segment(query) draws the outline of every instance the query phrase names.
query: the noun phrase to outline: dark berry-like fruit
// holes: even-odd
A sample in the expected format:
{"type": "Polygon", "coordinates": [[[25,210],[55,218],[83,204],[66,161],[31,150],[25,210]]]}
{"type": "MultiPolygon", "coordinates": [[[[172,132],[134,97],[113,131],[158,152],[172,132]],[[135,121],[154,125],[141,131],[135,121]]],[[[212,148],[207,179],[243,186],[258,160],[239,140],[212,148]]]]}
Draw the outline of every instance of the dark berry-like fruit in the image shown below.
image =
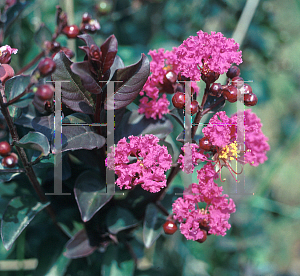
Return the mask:
{"type": "Polygon", "coordinates": [[[237,66],[233,66],[231,67],[230,67],[226,74],[228,78],[230,78],[231,79],[240,75],[240,70],[237,66]]]}
{"type": "Polygon", "coordinates": [[[70,49],[66,47],[62,47],[61,49],[69,59],[72,59],[75,55],[75,53],[70,49]]]}
{"type": "Polygon", "coordinates": [[[195,100],[191,102],[191,114],[193,115],[197,113],[198,111],[199,106],[198,101],[195,100]]]}
{"type": "Polygon", "coordinates": [[[236,87],[232,85],[230,85],[223,88],[223,95],[225,99],[232,103],[236,102],[237,100],[237,95],[238,91],[236,87]]]}
{"type": "Polygon", "coordinates": [[[174,71],[168,71],[165,76],[166,79],[172,83],[175,83],[177,80],[177,76],[174,71]]]}
{"type": "Polygon", "coordinates": [[[50,58],[44,58],[44,59],[40,61],[38,65],[38,69],[41,75],[43,76],[47,76],[51,74],[55,71],[56,67],[56,63],[50,58]]]}
{"type": "Polygon", "coordinates": [[[10,153],[11,149],[11,147],[9,143],[5,141],[1,141],[3,142],[0,142],[0,155],[2,156],[6,156],[10,153]]]}
{"type": "Polygon", "coordinates": [[[70,39],[72,39],[77,37],[78,34],[79,36],[80,31],[77,25],[69,25],[71,26],[67,26],[61,31],[70,39]]]}
{"type": "Polygon", "coordinates": [[[172,221],[166,221],[163,226],[164,232],[169,235],[170,235],[174,234],[177,230],[177,228],[176,224],[172,221]]]}
{"type": "Polygon", "coordinates": [[[220,97],[222,94],[222,85],[219,83],[213,83],[210,88],[209,90],[209,94],[212,96],[215,96],[220,97]]]}
{"type": "Polygon", "coordinates": [[[244,86],[244,92],[242,93],[247,94],[252,93],[252,88],[249,84],[245,83],[244,86]]]}
{"type": "Polygon", "coordinates": [[[89,22],[92,18],[92,17],[89,13],[85,12],[82,16],[82,23],[89,23],[89,22]]]}
{"type": "Polygon", "coordinates": [[[202,231],[204,236],[203,237],[203,238],[196,240],[197,242],[202,243],[205,241],[206,241],[207,237],[207,232],[204,230],[200,230],[202,231]]]}
{"type": "Polygon", "coordinates": [[[212,149],[212,145],[208,138],[206,137],[204,137],[200,139],[199,142],[199,147],[204,150],[206,151],[210,151],[212,149]]]}
{"type": "Polygon", "coordinates": [[[15,166],[18,162],[18,158],[16,154],[15,153],[11,153],[11,154],[7,156],[2,159],[2,165],[5,167],[11,168],[15,167],[15,166]]]}
{"type": "Polygon", "coordinates": [[[245,94],[244,97],[244,104],[247,106],[255,106],[257,104],[258,100],[257,96],[253,93],[248,93],[250,94],[245,94]]]}
{"type": "Polygon", "coordinates": [[[40,85],[37,90],[36,92],[36,96],[40,98],[40,99],[44,101],[49,100],[51,100],[52,99],[54,94],[54,90],[51,86],[47,85],[40,85]]]}
{"type": "Polygon", "coordinates": [[[236,87],[238,88],[242,88],[244,84],[244,79],[240,77],[235,77],[232,79],[232,83],[231,84],[236,87]]]}
{"type": "Polygon", "coordinates": [[[175,108],[182,109],[185,107],[185,94],[181,92],[177,92],[173,95],[172,100],[172,102],[175,108]]]}
{"type": "Polygon", "coordinates": [[[202,73],[204,74],[201,74],[201,78],[205,83],[210,84],[214,82],[219,78],[220,74],[213,71],[211,71],[206,74],[202,73]]]}
{"type": "Polygon", "coordinates": [[[61,46],[59,42],[54,41],[54,42],[51,43],[51,50],[56,53],[60,51],[59,50],[61,49],[61,46]]]}

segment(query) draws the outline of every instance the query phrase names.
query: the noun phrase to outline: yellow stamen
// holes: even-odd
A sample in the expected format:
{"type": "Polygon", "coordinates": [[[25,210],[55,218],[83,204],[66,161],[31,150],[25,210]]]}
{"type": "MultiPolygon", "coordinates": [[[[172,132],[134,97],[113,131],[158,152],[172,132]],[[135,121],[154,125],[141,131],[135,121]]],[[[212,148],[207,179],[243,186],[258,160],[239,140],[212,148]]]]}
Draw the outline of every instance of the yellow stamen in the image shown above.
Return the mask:
{"type": "Polygon", "coordinates": [[[219,154],[219,159],[232,160],[236,159],[237,158],[240,151],[238,150],[237,141],[236,141],[232,143],[228,145],[227,145],[223,148],[219,154]]]}

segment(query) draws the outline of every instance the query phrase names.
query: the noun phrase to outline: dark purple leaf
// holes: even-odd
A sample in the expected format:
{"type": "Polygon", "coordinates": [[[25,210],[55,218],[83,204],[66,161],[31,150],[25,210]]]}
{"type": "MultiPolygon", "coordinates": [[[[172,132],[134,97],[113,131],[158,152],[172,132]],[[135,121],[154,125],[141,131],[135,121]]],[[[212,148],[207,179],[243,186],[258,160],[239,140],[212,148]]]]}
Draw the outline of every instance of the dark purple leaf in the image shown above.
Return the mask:
{"type": "Polygon", "coordinates": [[[56,70],[52,75],[53,81],[70,81],[61,83],[62,91],[62,101],[66,106],[75,111],[80,112],[87,114],[94,114],[94,102],[90,94],[84,87],[79,76],[73,73],[70,67],[71,67],[72,63],[65,54],[61,51],[55,55],[54,60],[56,63],[56,70]]]}
{"type": "Polygon", "coordinates": [[[85,62],[73,63],[71,66],[71,68],[72,72],[79,76],[80,76],[81,82],[85,89],[91,93],[96,94],[98,94],[102,92],[102,90],[101,88],[90,74],[89,63],[88,61],[83,61],[85,62]]]}
{"type": "Polygon", "coordinates": [[[110,68],[110,75],[109,79],[111,79],[117,69],[120,69],[125,67],[123,62],[121,58],[117,55],[116,55],[113,63],[111,67],[110,68]]]}
{"type": "Polygon", "coordinates": [[[105,74],[107,70],[109,70],[112,65],[114,62],[115,57],[117,53],[118,48],[118,44],[117,40],[114,35],[112,35],[108,38],[107,38],[105,42],[101,45],[100,49],[102,53],[102,74],[105,74]]]}
{"type": "Polygon", "coordinates": [[[64,252],[64,256],[68,257],[66,258],[74,259],[88,256],[94,252],[97,248],[98,247],[92,246],[94,247],[90,246],[88,237],[84,228],[78,232],[70,239],[66,245],[66,251],[64,252]]]}
{"type": "Polygon", "coordinates": [[[106,194],[106,180],[101,179],[101,177],[97,174],[92,171],[85,171],[76,179],[74,191],[75,196],[81,215],[82,220],[85,222],[90,220],[94,215],[97,212],[114,196],[110,194],[106,194]]]}
{"type": "MultiPolygon", "coordinates": [[[[111,81],[123,81],[121,82],[115,82],[115,90],[114,99],[115,109],[119,109],[126,106],[132,102],[133,102],[136,97],[143,87],[149,75],[150,71],[150,64],[148,59],[143,53],[140,61],[130,66],[121,69],[117,69],[112,77],[111,81]]],[[[105,109],[107,109],[107,99],[105,102],[105,109]]]]}
{"type": "Polygon", "coordinates": [[[84,41],[88,47],[89,47],[94,44],[95,45],[96,45],[95,41],[93,39],[90,35],[86,34],[81,34],[83,35],[78,35],[77,37],[84,41]]]}
{"type": "Polygon", "coordinates": [[[52,114],[48,116],[38,117],[33,118],[32,123],[31,121],[32,126],[35,130],[36,131],[43,133],[48,139],[50,141],[52,141],[53,137],[54,129],[54,115],[52,112],[52,114]]]}
{"type": "Polygon", "coordinates": [[[88,125],[82,125],[85,124],[92,124],[91,120],[89,119],[88,115],[79,113],[75,113],[66,117],[62,121],[63,124],[77,124],[72,126],[62,125],[62,151],[74,150],[83,149],[91,150],[95,148],[101,148],[105,143],[105,138],[102,136],[94,132],[92,128],[88,125]]]}

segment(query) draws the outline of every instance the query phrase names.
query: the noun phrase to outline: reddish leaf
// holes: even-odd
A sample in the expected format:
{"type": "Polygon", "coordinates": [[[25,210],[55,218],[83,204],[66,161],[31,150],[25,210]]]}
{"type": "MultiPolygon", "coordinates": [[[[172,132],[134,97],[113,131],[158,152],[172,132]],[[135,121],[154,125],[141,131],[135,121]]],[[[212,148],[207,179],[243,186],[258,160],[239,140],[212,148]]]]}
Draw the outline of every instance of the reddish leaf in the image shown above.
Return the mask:
{"type": "Polygon", "coordinates": [[[80,112],[87,114],[94,114],[94,103],[92,98],[89,92],[85,88],[82,84],[79,76],[75,74],[71,71],[70,67],[72,63],[65,54],[61,51],[55,55],[54,60],[56,63],[56,69],[52,75],[52,79],[55,81],[70,81],[61,83],[62,93],[62,101],[66,106],[75,111],[80,112]]]}
{"type": "Polygon", "coordinates": [[[88,256],[94,252],[97,248],[98,247],[92,246],[94,247],[90,246],[88,237],[84,228],[78,232],[70,239],[66,245],[66,252],[64,252],[64,256],[68,258],[74,259],[88,256]]]}
{"type": "MultiPolygon", "coordinates": [[[[114,99],[115,109],[119,109],[126,106],[132,102],[133,102],[136,97],[143,87],[149,75],[150,71],[150,64],[148,59],[143,53],[140,61],[130,66],[116,70],[111,80],[112,81],[122,81],[115,83],[115,88],[114,99]]],[[[105,104],[105,109],[107,109],[107,98],[105,104]]]]}
{"type": "Polygon", "coordinates": [[[72,72],[80,76],[81,82],[85,89],[91,93],[96,94],[98,94],[102,92],[102,90],[101,88],[90,74],[89,65],[90,64],[86,61],[82,62],[76,63],[71,64],[71,68],[72,72]]]}
{"type": "Polygon", "coordinates": [[[105,74],[107,70],[109,70],[112,65],[114,62],[115,57],[117,53],[118,48],[118,44],[117,40],[114,35],[112,35],[108,38],[107,38],[105,42],[101,45],[100,49],[102,53],[102,74],[105,74]]]}

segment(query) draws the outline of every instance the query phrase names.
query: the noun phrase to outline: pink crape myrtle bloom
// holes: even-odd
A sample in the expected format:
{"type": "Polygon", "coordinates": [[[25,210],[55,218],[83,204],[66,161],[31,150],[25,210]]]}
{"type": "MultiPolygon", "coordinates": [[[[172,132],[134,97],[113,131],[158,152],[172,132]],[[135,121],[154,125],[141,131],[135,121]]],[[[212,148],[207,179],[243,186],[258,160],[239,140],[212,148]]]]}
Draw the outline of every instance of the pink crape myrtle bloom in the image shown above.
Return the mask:
{"type": "Polygon", "coordinates": [[[234,63],[238,64],[242,63],[242,52],[238,50],[240,45],[233,40],[234,39],[224,37],[222,33],[218,32],[219,33],[212,32],[209,34],[200,30],[197,32],[197,36],[191,36],[184,41],[178,48],[176,52],[178,60],[178,68],[184,76],[189,77],[193,80],[200,80],[201,74],[200,67],[206,71],[213,71],[220,74],[225,73],[230,67],[234,63]]]}
{"type": "Polygon", "coordinates": [[[10,63],[11,58],[11,54],[16,54],[18,51],[19,50],[15,48],[11,48],[9,45],[5,45],[5,46],[0,47],[0,63],[2,64],[6,64],[10,63]]]}
{"type": "Polygon", "coordinates": [[[130,143],[127,142],[125,137],[119,141],[115,147],[111,147],[113,152],[107,154],[106,165],[109,169],[114,170],[118,177],[115,183],[121,188],[130,189],[139,184],[145,190],[155,193],[161,190],[161,188],[166,187],[166,177],[165,172],[171,167],[172,159],[165,146],[158,145],[159,139],[155,136],[151,134],[150,135],[140,136],[129,136],[130,143]],[[136,157],[136,162],[130,162],[128,156],[136,157]]]}
{"type": "MultiPolygon", "coordinates": [[[[140,103],[138,111],[141,114],[145,114],[145,118],[161,119],[163,115],[169,113],[168,107],[170,103],[167,99],[165,93],[161,98],[159,97],[160,89],[163,84],[165,75],[171,70],[176,75],[179,73],[177,56],[175,52],[177,48],[174,46],[172,51],[167,51],[163,48],[156,50],[150,50],[148,54],[151,56],[152,60],[150,63],[150,68],[151,74],[148,78],[141,92],[140,91],[140,95],[145,97],[140,99],[140,103]]],[[[199,91],[197,84],[192,82],[191,86],[194,90],[197,94],[199,91]]]]}
{"type": "MultiPolygon", "coordinates": [[[[244,154],[245,163],[247,163],[253,166],[257,166],[263,163],[267,160],[266,152],[270,150],[269,144],[267,143],[268,139],[263,133],[261,129],[262,125],[261,121],[255,113],[251,112],[251,109],[249,109],[244,112],[245,137],[245,146],[246,150],[244,154]]],[[[230,118],[235,121],[237,121],[237,114],[235,114],[230,118]]]]}
{"type": "Polygon", "coordinates": [[[219,159],[223,159],[223,161],[229,161],[235,159],[242,161],[241,157],[237,159],[239,153],[244,156],[244,164],[249,164],[253,166],[257,166],[261,163],[264,163],[267,159],[266,152],[270,150],[269,144],[267,143],[268,139],[263,133],[261,129],[262,125],[259,118],[249,109],[244,112],[245,148],[245,152],[240,152],[237,147],[236,141],[238,128],[237,127],[237,114],[235,114],[229,118],[224,111],[217,112],[210,120],[208,125],[201,130],[206,138],[207,137],[214,147],[216,145],[217,156],[219,159]]]}
{"type": "Polygon", "coordinates": [[[198,171],[199,184],[192,183],[184,193],[183,197],[179,197],[172,205],[173,211],[173,218],[180,222],[180,232],[189,240],[199,240],[203,238],[205,234],[202,226],[208,227],[208,234],[220,235],[225,236],[226,232],[231,226],[228,222],[231,213],[236,211],[235,205],[232,199],[228,199],[228,195],[222,195],[223,189],[216,184],[214,180],[218,178],[218,175],[215,171],[212,163],[207,163],[203,168],[198,171]],[[206,207],[202,209],[198,208],[198,203],[205,203],[206,207]]]}
{"type": "Polygon", "coordinates": [[[197,144],[191,143],[186,143],[181,149],[184,153],[186,153],[185,151],[186,147],[190,147],[191,152],[190,150],[191,157],[189,158],[184,155],[180,154],[178,159],[178,163],[181,164],[180,167],[184,172],[188,174],[193,173],[195,165],[196,167],[201,160],[202,162],[207,160],[209,156],[208,154],[206,155],[204,154],[204,150],[201,150],[197,144]],[[192,163],[190,164],[186,164],[186,167],[184,162],[185,158],[185,156],[187,160],[191,159],[192,163]]]}

